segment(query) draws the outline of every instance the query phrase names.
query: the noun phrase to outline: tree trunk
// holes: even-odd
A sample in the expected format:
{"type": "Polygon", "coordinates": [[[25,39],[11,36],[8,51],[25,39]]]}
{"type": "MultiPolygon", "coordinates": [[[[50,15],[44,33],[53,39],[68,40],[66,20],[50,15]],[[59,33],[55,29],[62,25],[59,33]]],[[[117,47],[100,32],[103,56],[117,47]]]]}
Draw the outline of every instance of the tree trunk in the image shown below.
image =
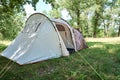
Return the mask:
{"type": "Polygon", "coordinates": [[[97,29],[98,23],[99,17],[98,19],[99,15],[97,12],[98,11],[95,11],[94,20],[94,26],[93,24],[94,28],[93,31],[94,29],[93,33],[93,37],[96,38],[97,36],[97,29]]]}
{"type": "Polygon", "coordinates": [[[93,37],[96,38],[96,30],[94,30],[93,37]]]}
{"type": "MultiPolygon", "coordinates": [[[[89,34],[89,28],[87,23],[86,28],[86,33],[89,34]]],[[[88,34],[87,37],[89,37],[88,34]]]]}
{"type": "Polygon", "coordinates": [[[107,36],[106,26],[104,21],[103,19],[104,27],[104,37],[108,37],[107,36]]]}
{"type": "Polygon", "coordinates": [[[80,27],[80,31],[82,32],[82,26],[80,26],[80,10],[78,8],[77,13],[77,26],[80,27]]]}
{"type": "Polygon", "coordinates": [[[119,21],[119,25],[118,34],[118,38],[120,35],[120,23],[119,21]]]}
{"type": "Polygon", "coordinates": [[[106,37],[109,37],[108,32],[109,27],[110,23],[108,21],[106,28],[106,33],[107,33],[106,37]]]}

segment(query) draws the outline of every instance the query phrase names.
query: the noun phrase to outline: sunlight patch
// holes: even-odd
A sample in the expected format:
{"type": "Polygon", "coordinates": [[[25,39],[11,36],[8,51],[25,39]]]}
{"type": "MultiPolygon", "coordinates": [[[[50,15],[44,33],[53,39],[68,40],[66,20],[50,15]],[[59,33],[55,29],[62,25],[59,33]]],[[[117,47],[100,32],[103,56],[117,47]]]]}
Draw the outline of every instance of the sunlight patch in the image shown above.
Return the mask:
{"type": "Polygon", "coordinates": [[[109,49],[108,52],[112,54],[115,54],[115,49],[109,49]]]}
{"type": "Polygon", "coordinates": [[[86,38],[84,39],[88,42],[104,42],[108,44],[108,43],[111,44],[120,44],[120,37],[112,37],[108,38],[86,38]]]}
{"type": "Polygon", "coordinates": [[[90,47],[91,48],[104,48],[104,46],[100,44],[96,44],[90,47]]]}
{"type": "Polygon", "coordinates": [[[0,44],[2,44],[8,46],[11,42],[12,41],[4,40],[0,40],[0,44]]]}

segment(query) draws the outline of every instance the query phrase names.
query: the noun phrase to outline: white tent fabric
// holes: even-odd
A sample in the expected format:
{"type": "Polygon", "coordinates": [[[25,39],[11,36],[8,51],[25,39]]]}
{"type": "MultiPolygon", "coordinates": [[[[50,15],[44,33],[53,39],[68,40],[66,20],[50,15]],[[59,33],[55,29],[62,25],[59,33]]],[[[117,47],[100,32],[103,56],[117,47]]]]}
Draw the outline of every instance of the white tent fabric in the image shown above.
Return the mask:
{"type": "Polygon", "coordinates": [[[45,60],[52,58],[56,58],[62,56],[68,56],[69,54],[59,33],[53,23],[44,15],[40,13],[36,13],[32,15],[31,15],[26,22],[26,25],[23,31],[19,34],[8,48],[3,51],[1,55],[10,59],[16,62],[21,65],[25,64],[32,63],[40,61],[45,60]]]}

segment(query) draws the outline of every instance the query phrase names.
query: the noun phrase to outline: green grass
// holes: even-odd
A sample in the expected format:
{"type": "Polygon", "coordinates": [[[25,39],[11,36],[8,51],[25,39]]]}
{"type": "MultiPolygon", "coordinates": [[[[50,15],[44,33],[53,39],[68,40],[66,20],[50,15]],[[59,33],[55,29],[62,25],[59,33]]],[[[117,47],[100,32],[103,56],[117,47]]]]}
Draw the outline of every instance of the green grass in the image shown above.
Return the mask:
{"type": "MultiPolygon", "coordinates": [[[[120,42],[117,43],[113,41],[106,42],[102,41],[98,41],[94,42],[87,40],[87,43],[89,47],[88,49],[85,49],[76,53],[72,54],[68,57],[63,57],[40,62],[34,64],[30,64],[21,66],[13,62],[10,63],[14,63],[11,67],[6,73],[0,80],[101,80],[100,78],[90,67],[82,58],[80,55],[82,55],[94,68],[100,75],[104,80],[120,80],[120,42]]],[[[3,57],[0,57],[0,72],[4,67],[9,61],[9,60],[3,57]]],[[[0,45],[0,51],[3,51],[6,47],[6,45],[2,45],[4,44],[0,45]]]]}

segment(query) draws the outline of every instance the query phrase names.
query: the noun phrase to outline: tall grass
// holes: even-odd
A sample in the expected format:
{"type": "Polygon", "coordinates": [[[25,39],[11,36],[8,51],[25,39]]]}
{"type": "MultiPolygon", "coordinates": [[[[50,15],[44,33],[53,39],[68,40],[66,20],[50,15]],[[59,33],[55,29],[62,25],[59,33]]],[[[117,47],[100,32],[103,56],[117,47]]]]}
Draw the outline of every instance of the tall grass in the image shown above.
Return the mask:
{"type": "MultiPolygon", "coordinates": [[[[82,59],[80,55],[86,59],[89,63],[100,75],[104,80],[120,80],[120,38],[104,38],[100,39],[96,38],[97,39],[91,38],[89,39],[87,39],[87,44],[89,47],[90,48],[86,49],[83,50],[70,55],[69,57],[63,57],[40,62],[34,64],[30,64],[21,66],[13,62],[14,64],[0,80],[101,80],[100,78],[86,62],[82,59]]],[[[2,70],[9,60],[3,57],[0,57],[0,70],[2,70]]],[[[0,45],[0,46],[4,48],[0,48],[0,51],[3,51],[6,47],[6,45],[2,44],[3,46],[0,45]]]]}

